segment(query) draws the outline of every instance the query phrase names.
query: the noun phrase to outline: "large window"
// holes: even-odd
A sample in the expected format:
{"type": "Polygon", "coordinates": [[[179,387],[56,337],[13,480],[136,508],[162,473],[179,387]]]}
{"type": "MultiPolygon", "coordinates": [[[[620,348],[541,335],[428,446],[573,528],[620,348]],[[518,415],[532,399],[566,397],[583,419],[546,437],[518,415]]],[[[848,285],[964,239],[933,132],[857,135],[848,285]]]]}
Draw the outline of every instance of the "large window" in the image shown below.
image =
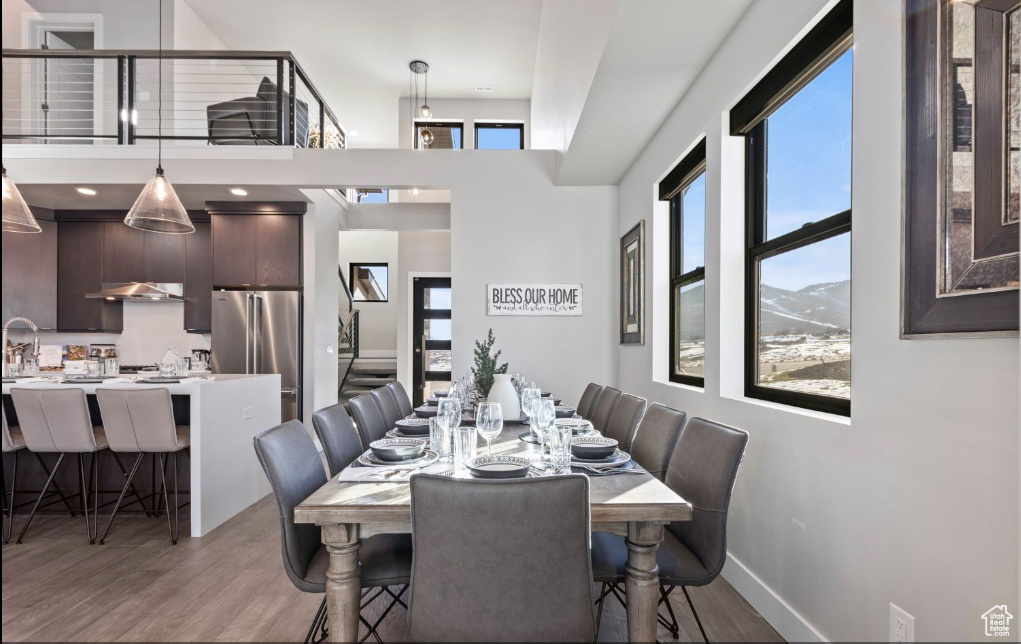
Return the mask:
{"type": "Polygon", "coordinates": [[[475,123],[475,149],[506,150],[515,150],[524,149],[524,125],[520,123],[475,123]]]}
{"type": "Polygon", "coordinates": [[[731,133],[746,136],[747,245],[746,266],[746,396],[832,413],[850,414],[850,342],[852,73],[853,66],[851,1],[843,0],[731,111],[731,133]]]}
{"type": "Polygon", "coordinates": [[[705,260],[706,148],[704,138],[671,172],[660,185],[661,199],[670,199],[670,376],[671,381],[704,387],[705,342],[704,305],[705,277],[705,260]]]}
{"type": "Polygon", "coordinates": [[[354,300],[364,302],[388,302],[388,265],[384,263],[351,263],[350,268],[350,286],[354,300]]]}
{"type": "Polygon", "coordinates": [[[416,149],[463,149],[463,122],[415,121],[415,127],[416,135],[414,140],[416,149]]]}

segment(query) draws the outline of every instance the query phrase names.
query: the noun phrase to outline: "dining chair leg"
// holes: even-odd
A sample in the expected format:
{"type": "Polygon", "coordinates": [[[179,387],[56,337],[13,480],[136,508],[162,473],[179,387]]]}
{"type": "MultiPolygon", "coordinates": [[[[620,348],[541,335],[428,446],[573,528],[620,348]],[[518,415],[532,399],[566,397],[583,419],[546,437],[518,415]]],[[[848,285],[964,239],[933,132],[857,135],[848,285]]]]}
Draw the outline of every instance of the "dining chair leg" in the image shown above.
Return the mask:
{"type": "Polygon", "coordinates": [[[660,586],[661,597],[659,603],[666,604],[667,610],[671,620],[667,621],[661,614],[657,613],[657,617],[660,624],[661,624],[671,632],[673,639],[679,639],[679,625],[669,599],[670,594],[676,587],[671,585],[668,589],[661,581],[660,586]]]}
{"type": "Polygon", "coordinates": [[[78,463],[82,506],[85,518],[87,538],[90,544],[95,544],[98,530],[98,451],[90,454],[90,465],[87,477],[84,465],[84,454],[78,453],[78,463]],[[92,519],[89,518],[89,495],[95,489],[95,504],[92,519]]]}
{"type": "Polygon", "coordinates": [[[16,489],[17,473],[20,450],[14,452],[13,459],[13,472],[10,493],[10,504],[6,506],[8,493],[6,483],[6,472],[3,473],[3,485],[4,515],[6,519],[6,524],[3,528],[2,537],[2,543],[7,546],[12,535],[14,509],[16,504],[16,489]]]}
{"type": "MultiPolygon", "coordinates": [[[[75,511],[70,502],[67,496],[57,482],[53,478],[52,473],[50,469],[42,458],[41,454],[33,451],[42,469],[50,479],[55,493],[59,496],[61,500],[67,508],[71,517],[77,516],[75,511]]],[[[53,468],[56,469],[56,464],[53,468]]]]}
{"type": "MultiPolygon", "coordinates": [[[[19,534],[16,543],[20,545],[39,507],[64,459],[65,454],[61,452],[57,461],[49,475],[47,480],[34,505],[25,524],[19,534]]],[[[45,464],[43,463],[45,469],[45,464]]]]}
{"type": "Polygon", "coordinates": [[[700,631],[706,644],[709,644],[710,641],[704,629],[700,619],[694,606],[686,587],[682,586],[682,591],[693,614],[700,631]]]}
{"type": "MultiPolygon", "coordinates": [[[[127,474],[127,480],[114,507],[111,515],[102,535],[98,541],[102,546],[111,529],[118,512],[127,493],[129,487],[133,487],[132,482],[141,463],[145,455],[144,453],[139,453],[129,474],[127,474]]],[[[146,514],[148,517],[148,510],[146,514]]]]}
{"type": "Polygon", "coordinates": [[[323,601],[322,601],[304,641],[304,644],[310,644],[316,640],[313,639],[320,626],[326,612],[326,599],[324,595],[323,601]]]}
{"type": "Polygon", "coordinates": [[[607,587],[607,583],[603,582],[601,585],[599,597],[596,602],[598,606],[595,631],[596,633],[595,640],[598,641],[601,621],[604,605],[604,601],[608,593],[607,587]]]}
{"type": "MultiPolygon", "coordinates": [[[[142,508],[146,516],[150,516],[150,512],[145,503],[144,497],[140,493],[132,480],[134,475],[130,477],[119,456],[116,452],[111,451],[111,454],[116,462],[123,476],[125,476],[133,494],[142,508]]],[[[140,463],[144,453],[139,455],[136,463],[140,463]]]]}

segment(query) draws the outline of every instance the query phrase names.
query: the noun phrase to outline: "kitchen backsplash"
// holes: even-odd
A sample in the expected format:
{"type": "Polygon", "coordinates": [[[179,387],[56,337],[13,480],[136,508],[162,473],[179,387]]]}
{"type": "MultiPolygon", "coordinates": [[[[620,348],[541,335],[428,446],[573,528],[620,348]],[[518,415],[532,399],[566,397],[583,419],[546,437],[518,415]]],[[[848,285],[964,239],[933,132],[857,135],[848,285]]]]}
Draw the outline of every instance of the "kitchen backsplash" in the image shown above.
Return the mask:
{"type": "MultiPolygon", "coordinates": [[[[183,356],[188,356],[193,349],[210,349],[210,336],[206,334],[191,334],[184,331],[184,306],[183,302],[165,303],[123,302],[123,332],[119,334],[41,332],[39,341],[44,345],[73,345],[116,344],[120,364],[140,365],[159,362],[168,347],[174,347],[183,356]]],[[[11,328],[9,334],[13,341],[23,340],[30,332],[19,328],[11,328]]]]}

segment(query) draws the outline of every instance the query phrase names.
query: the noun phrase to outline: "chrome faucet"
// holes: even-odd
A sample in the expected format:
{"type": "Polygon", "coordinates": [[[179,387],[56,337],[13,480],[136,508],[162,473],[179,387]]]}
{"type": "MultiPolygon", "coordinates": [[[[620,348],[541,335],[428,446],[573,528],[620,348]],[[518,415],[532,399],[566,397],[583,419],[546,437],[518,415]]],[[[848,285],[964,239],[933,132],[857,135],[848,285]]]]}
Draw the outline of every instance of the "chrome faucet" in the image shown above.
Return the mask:
{"type": "Polygon", "coordinates": [[[27,345],[26,343],[8,349],[8,330],[11,325],[15,323],[20,323],[30,327],[34,334],[34,338],[32,344],[32,351],[38,360],[40,349],[40,344],[37,325],[29,319],[22,317],[12,317],[3,324],[2,331],[2,342],[0,342],[3,352],[4,376],[8,375],[8,364],[13,364],[16,362],[15,357],[16,350],[27,345]]]}

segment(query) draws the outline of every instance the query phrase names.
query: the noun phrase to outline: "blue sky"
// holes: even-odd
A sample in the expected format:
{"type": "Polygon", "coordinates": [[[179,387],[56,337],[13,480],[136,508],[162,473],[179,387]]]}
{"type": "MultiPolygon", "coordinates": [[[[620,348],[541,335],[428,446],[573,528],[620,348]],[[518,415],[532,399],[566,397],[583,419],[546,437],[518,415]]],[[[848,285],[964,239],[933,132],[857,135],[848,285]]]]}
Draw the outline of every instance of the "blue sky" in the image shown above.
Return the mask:
{"type": "Polygon", "coordinates": [[[494,128],[482,128],[478,130],[477,149],[489,149],[504,150],[511,149],[515,150],[520,148],[520,131],[515,128],[504,129],[494,128]]]}

